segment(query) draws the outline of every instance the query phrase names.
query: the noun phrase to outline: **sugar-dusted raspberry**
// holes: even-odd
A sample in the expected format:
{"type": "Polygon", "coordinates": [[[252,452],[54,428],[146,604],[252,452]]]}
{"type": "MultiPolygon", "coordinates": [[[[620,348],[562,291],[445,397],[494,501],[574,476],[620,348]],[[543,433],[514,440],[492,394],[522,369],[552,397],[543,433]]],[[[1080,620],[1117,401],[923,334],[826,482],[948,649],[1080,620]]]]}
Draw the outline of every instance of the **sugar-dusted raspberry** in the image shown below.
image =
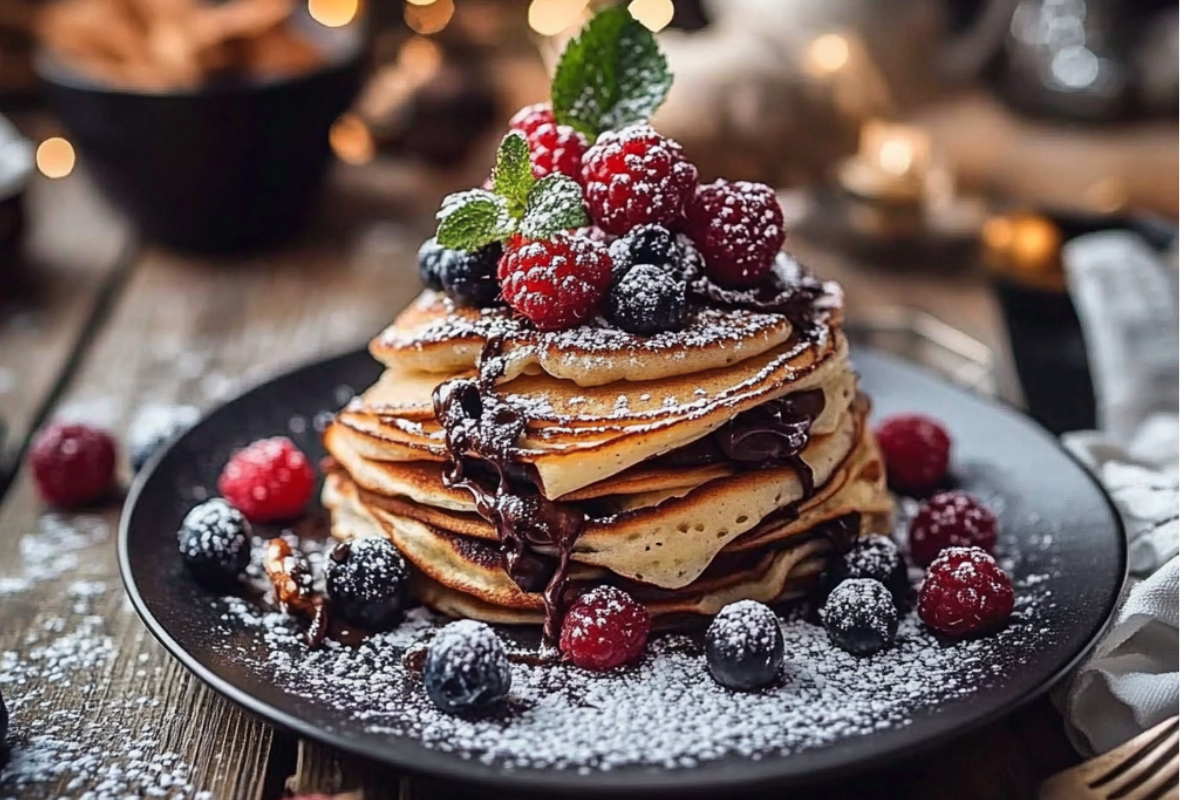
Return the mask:
{"type": "Polygon", "coordinates": [[[509,122],[509,128],[528,134],[532,133],[544,124],[556,125],[557,122],[550,103],[543,102],[529,105],[524,107],[515,113],[509,122]]]}
{"type": "Polygon", "coordinates": [[[951,440],[944,427],[936,421],[920,414],[901,414],[884,419],[876,429],[875,434],[886,461],[889,483],[896,490],[907,493],[921,493],[931,490],[944,480],[950,460],[951,440]]]}
{"type": "Polygon", "coordinates": [[[978,547],[990,554],[994,551],[998,530],[997,518],[991,510],[971,495],[958,491],[949,491],[936,494],[921,504],[917,513],[911,521],[909,531],[909,547],[913,561],[923,566],[928,565],[947,547],[978,547]]]}
{"type": "Polygon", "coordinates": [[[694,190],[697,180],[697,170],[686,158],[680,145],[658,133],[646,124],[603,133],[583,158],[582,178],[587,209],[593,221],[611,234],[623,235],[637,225],[656,223],[669,226],[681,215],[684,203],[694,190]]]}
{"type": "Polygon", "coordinates": [[[918,613],[922,621],[936,632],[958,637],[986,633],[1001,628],[1012,613],[1015,598],[1010,578],[989,554],[977,547],[952,547],[944,550],[929,567],[918,597],[918,613]]]}
{"type": "Polygon", "coordinates": [[[56,422],[41,431],[34,440],[28,458],[35,484],[43,500],[53,506],[66,509],[77,508],[102,499],[113,488],[116,460],[116,450],[113,437],[107,432],[88,425],[56,422]]]}
{"type": "Polygon", "coordinates": [[[218,487],[222,495],[252,523],[262,523],[292,519],[303,513],[311,497],[315,481],[313,471],[304,454],[287,437],[276,437],[257,441],[233,454],[219,478],[218,487]]]}
{"type": "Polygon", "coordinates": [[[560,173],[578,181],[583,157],[589,146],[586,138],[581,133],[566,125],[558,125],[547,123],[526,134],[530,149],[530,159],[534,176],[539,179],[553,173],[560,173]]]}
{"type": "Polygon", "coordinates": [[[581,324],[591,318],[600,306],[611,281],[611,260],[604,246],[591,239],[580,236],[557,234],[545,240],[519,241],[515,248],[507,251],[499,267],[502,295],[515,311],[527,318],[540,330],[557,330],[581,324]]]}
{"type": "Polygon", "coordinates": [[[715,183],[699,186],[685,203],[684,228],[704,257],[706,274],[717,284],[734,289],[758,285],[769,274],[785,238],[784,217],[773,189],[765,184],[741,181],[733,183],[719,178],[715,183]]]}
{"type": "Polygon", "coordinates": [[[650,628],[650,618],[644,606],[634,600],[625,592],[610,586],[602,586],[584,594],[568,611],[564,617],[560,637],[560,648],[565,659],[581,667],[596,671],[609,670],[635,661],[643,651],[650,628]]]}

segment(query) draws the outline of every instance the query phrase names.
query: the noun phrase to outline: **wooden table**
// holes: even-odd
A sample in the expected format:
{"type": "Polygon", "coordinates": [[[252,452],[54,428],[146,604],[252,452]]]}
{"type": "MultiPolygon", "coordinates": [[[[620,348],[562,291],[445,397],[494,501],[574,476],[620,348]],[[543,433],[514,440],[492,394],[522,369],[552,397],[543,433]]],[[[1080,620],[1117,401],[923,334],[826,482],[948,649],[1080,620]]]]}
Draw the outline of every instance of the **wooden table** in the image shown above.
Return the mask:
{"type": "MultiPolygon", "coordinates": [[[[361,791],[370,799],[487,797],[373,765],[266,725],[215,694],[177,664],[148,633],[127,603],[120,584],[114,543],[120,498],[82,515],[48,518],[18,457],[36,428],[55,415],[84,415],[123,431],[138,408],[150,402],[187,402],[209,407],[241,387],[306,360],[364,343],[417,291],[414,250],[430,230],[437,199],[456,179],[376,166],[338,171],[322,221],[296,246],[270,255],[222,260],[178,255],[140,243],[96,195],[83,174],[34,186],[29,265],[0,265],[0,413],[9,428],[0,450],[0,689],[12,709],[11,759],[20,760],[37,731],[81,743],[104,759],[116,752],[127,766],[133,745],[170,763],[184,784],[166,790],[166,796],[277,800],[291,793],[361,791]],[[90,531],[70,559],[20,582],[48,528],[90,531]],[[57,673],[45,647],[82,627],[91,633],[86,671],[57,673]]],[[[1075,761],[1053,707],[1044,699],[929,756],[877,774],[854,775],[838,786],[806,793],[806,797],[919,799],[1027,797],[1038,780],[1075,761]]],[[[881,301],[919,304],[1003,352],[1000,318],[980,277],[910,279],[852,269],[831,255],[809,254],[822,271],[845,280],[853,313],[881,301]]],[[[80,762],[44,783],[15,785],[12,770],[0,779],[0,798],[82,797],[91,790],[106,798],[103,764],[80,762]]]]}

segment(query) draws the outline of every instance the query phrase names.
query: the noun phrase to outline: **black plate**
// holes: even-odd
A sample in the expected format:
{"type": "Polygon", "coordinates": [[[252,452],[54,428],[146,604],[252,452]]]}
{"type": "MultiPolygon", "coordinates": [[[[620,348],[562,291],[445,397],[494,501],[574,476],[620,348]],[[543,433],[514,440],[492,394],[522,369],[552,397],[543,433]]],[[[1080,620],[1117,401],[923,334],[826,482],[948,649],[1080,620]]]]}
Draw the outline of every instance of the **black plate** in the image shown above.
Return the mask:
{"type": "MultiPolygon", "coordinates": [[[[584,775],[564,770],[504,769],[427,748],[416,740],[370,732],[332,705],[298,696],[254,673],[213,640],[221,611],[182,573],[173,533],[198,494],[215,493],[215,480],[230,451],[254,439],[287,432],[315,459],[321,456],[320,440],[309,421],[338,406],[377,377],[380,367],[363,351],[309,365],[263,384],[216,410],[151,464],[132,488],[123,516],[119,541],[122,575],[134,605],[152,632],[183,664],[220,693],[274,723],[346,750],[408,769],[507,790],[588,793],[708,792],[781,781],[815,780],[897,759],[997,718],[1045,691],[1082,657],[1109,619],[1126,572],[1125,547],[1120,520],[1100,486],[1053,438],[1018,412],[968,393],[892,357],[860,349],[853,360],[876,404],[876,415],[917,409],[945,421],[956,441],[954,473],[961,486],[999,501],[1003,545],[1024,546],[1014,577],[1041,575],[1054,603],[1039,640],[1048,643],[1026,656],[1020,670],[1004,669],[996,682],[964,698],[915,715],[910,724],[793,755],[750,760],[728,759],[685,770],[630,768],[584,775]]],[[[248,631],[238,644],[267,648],[248,631]]]]}

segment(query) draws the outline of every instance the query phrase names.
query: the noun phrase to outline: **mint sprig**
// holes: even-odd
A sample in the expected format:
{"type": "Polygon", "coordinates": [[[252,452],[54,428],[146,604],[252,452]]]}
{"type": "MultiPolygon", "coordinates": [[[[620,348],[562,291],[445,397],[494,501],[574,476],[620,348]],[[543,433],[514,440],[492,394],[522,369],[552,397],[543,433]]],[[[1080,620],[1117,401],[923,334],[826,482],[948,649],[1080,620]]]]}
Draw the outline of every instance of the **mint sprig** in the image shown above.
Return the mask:
{"type": "Polygon", "coordinates": [[[665,57],[659,49],[654,34],[632,17],[625,5],[607,7],[596,13],[582,31],[566,45],[556,69],[551,88],[552,107],[557,120],[578,130],[593,140],[601,133],[649,118],[665,99],[673,80],[665,57]]]}
{"type": "Polygon", "coordinates": [[[492,175],[493,191],[474,189],[446,196],[438,213],[437,241],[444,247],[457,250],[474,251],[490,243],[505,240],[517,232],[528,238],[546,238],[561,231],[587,225],[589,220],[584,207],[582,189],[575,181],[565,175],[554,173],[540,180],[534,179],[528,143],[524,136],[515,132],[507,135],[501,143],[492,175]]]}

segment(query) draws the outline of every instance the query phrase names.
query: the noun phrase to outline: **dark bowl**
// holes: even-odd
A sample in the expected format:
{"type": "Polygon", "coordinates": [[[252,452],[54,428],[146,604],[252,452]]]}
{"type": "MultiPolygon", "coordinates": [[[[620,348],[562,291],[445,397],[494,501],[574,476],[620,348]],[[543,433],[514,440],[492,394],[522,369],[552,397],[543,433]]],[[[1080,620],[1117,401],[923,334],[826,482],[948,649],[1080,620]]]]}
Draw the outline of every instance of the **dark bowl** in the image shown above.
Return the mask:
{"type": "Polygon", "coordinates": [[[215,82],[193,90],[154,92],[108,86],[80,74],[48,51],[40,53],[35,63],[50,101],[91,175],[114,204],[128,215],[144,236],[179,249],[214,252],[254,249],[278,243],[300,230],[314,207],[330,160],[329,127],[351,104],[361,84],[365,62],[364,32],[359,24],[330,30],[299,14],[292,24],[324,54],[324,64],[315,70],[281,78],[215,82]]]}

